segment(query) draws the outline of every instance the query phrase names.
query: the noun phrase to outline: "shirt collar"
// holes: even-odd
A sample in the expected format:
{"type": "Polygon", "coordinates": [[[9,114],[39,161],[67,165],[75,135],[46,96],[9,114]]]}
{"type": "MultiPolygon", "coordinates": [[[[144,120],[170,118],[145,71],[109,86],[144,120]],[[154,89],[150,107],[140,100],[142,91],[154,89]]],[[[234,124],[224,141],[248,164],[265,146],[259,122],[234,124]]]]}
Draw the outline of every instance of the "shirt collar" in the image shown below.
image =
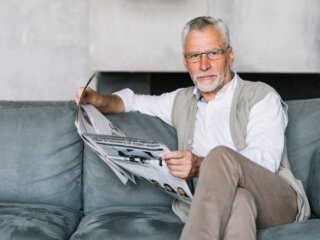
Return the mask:
{"type": "MultiPolygon", "coordinates": [[[[232,72],[233,76],[232,80],[221,89],[217,94],[218,95],[222,95],[230,91],[234,91],[233,90],[237,82],[237,74],[236,72],[232,72]]],[[[193,93],[197,100],[198,101],[206,103],[208,103],[208,100],[204,99],[201,94],[198,88],[195,87],[193,93]]]]}

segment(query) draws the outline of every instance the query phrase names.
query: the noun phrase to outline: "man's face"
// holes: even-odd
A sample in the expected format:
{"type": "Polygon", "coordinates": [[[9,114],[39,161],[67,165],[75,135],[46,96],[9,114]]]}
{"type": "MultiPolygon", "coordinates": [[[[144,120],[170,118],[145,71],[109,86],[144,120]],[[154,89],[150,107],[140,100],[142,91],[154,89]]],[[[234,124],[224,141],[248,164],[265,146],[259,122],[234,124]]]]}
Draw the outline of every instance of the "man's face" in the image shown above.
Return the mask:
{"type": "MultiPolygon", "coordinates": [[[[233,60],[233,53],[231,48],[226,50],[213,60],[208,58],[207,54],[201,54],[199,62],[192,62],[185,58],[184,60],[184,64],[186,68],[189,72],[192,79],[195,84],[205,98],[212,99],[215,95],[218,90],[224,85],[231,80],[231,67],[233,60]]],[[[197,30],[191,31],[187,34],[185,41],[184,50],[185,54],[189,54],[200,52],[204,52],[211,50],[226,49],[227,47],[221,34],[217,28],[209,26],[201,30],[202,31],[197,30]]]]}

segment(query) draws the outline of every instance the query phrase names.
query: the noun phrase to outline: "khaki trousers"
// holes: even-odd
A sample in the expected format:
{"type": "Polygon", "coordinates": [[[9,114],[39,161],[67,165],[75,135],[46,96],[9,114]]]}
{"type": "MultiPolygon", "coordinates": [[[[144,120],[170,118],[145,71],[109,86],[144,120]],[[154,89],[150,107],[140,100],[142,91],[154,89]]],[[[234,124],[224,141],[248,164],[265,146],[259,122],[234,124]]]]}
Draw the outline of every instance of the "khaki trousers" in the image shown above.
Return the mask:
{"type": "Polygon", "coordinates": [[[275,226],[288,223],[294,222],[298,211],[297,206],[297,197],[295,192],[288,183],[279,176],[262,167],[227,147],[220,146],[213,149],[203,161],[201,165],[198,183],[191,206],[188,218],[181,236],[181,240],[211,240],[230,239],[245,240],[256,239],[256,229],[275,226]]]}

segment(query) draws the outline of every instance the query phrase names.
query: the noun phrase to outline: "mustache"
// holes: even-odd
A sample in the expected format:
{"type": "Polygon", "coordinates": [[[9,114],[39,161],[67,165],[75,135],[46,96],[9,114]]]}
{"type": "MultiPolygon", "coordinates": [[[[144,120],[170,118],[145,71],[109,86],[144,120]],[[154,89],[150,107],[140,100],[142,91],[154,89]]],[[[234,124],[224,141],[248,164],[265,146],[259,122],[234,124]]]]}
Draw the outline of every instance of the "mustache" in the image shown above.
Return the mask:
{"type": "Polygon", "coordinates": [[[212,73],[204,73],[206,74],[202,73],[200,74],[198,74],[192,75],[196,78],[198,78],[210,76],[219,77],[220,74],[212,73]]]}

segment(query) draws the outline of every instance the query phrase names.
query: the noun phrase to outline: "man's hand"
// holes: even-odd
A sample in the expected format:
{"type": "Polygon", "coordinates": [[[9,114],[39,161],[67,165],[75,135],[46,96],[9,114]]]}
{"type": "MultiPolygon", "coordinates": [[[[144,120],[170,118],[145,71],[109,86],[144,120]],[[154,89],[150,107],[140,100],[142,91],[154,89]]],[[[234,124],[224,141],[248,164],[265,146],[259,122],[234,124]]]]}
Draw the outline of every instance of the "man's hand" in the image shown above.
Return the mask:
{"type": "Polygon", "coordinates": [[[203,158],[199,157],[195,155],[190,151],[189,150],[185,150],[183,151],[176,151],[168,152],[163,155],[163,158],[166,162],[171,174],[174,176],[184,179],[188,179],[194,176],[198,176],[200,166],[203,159],[203,158]]]}
{"type": "MultiPolygon", "coordinates": [[[[86,104],[91,104],[97,108],[102,106],[103,102],[103,96],[99,94],[91,88],[89,87],[87,87],[86,91],[83,98],[83,103],[86,104]]],[[[78,88],[76,93],[75,100],[76,103],[79,104],[80,98],[85,88],[81,87],[79,88],[78,88]]]]}
{"type": "MultiPolygon", "coordinates": [[[[122,100],[119,96],[115,95],[102,95],[98,93],[91,88],[87,86],[83,99],[83,104],[90,104],[94,106],[102,112],[105,113],[115,113],[124,112],[125,109],[124,104],[122,100]]],[[[78,88],[76,93],[75,100],[75,101],[78,105],[83,91],[85,89],[83,87],[79,88],[78,88]]]]}

